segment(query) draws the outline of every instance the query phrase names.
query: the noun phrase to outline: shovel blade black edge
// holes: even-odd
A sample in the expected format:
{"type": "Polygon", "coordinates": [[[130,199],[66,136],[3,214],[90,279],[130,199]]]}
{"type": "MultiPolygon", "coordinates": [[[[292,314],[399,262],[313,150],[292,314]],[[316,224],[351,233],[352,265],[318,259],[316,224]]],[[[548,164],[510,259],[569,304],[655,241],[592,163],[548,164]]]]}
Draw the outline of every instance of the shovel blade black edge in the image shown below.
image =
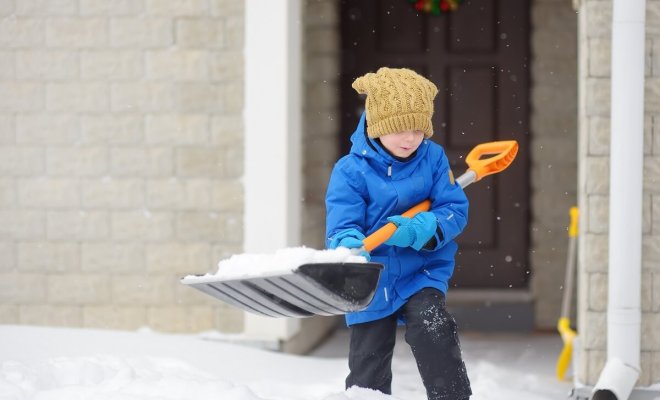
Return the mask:
{"type": "Polygon", "coordinates": [[[340,315],[365,308],[371,301],[375,292],[383,265],[376,263],[316,263],[301,265],[292,272],[271,276],[229,280],[222,280],[191,283],[189,285],[228,304],[262,316],[303,318],[315,315],[340,315]]]}

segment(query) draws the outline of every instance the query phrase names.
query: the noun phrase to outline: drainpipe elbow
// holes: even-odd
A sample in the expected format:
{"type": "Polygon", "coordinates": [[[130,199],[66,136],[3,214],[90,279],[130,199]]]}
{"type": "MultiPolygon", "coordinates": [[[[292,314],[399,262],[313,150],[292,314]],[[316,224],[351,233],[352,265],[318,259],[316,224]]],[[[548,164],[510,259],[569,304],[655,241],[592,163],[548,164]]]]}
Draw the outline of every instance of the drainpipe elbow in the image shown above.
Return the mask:
{"type": "Polygon", "coordinates": [[[606,364],[592,392],[592,400],[627,400],[632,392],[639,377],[640,373],[639,368],[625,363],[617,358],[611,358],[606,364]]]}

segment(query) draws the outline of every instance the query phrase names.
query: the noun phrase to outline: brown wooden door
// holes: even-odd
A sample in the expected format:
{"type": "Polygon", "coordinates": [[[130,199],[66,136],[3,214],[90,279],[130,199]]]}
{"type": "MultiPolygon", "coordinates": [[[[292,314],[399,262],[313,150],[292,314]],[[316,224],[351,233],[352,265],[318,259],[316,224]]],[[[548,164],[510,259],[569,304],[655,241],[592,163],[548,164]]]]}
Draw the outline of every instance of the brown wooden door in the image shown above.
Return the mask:
{"type": "Polygon", "coordinates": [[[529,206],[528,155],[529,6],[527,0],[465,0],[455,12],[436,16],[420,13],[406,0],[343,0],[341,8],[342,55],[341,97],[342,101],[342,153],[348,152],[350,136],[363,109],[363,101],[350,86],[355,78],[383,66],[412,68],[435,82],[439,89],[433,121],[435,134],[432,138],[444,147],[456,176],[465,171],[464,157],[475,145],[487,141],[516,139],[521,149],[514,164],[502,174],[488,177],[466,189],[470,201],[469,224],[458,240],[459,246],[455,272],[450,286],[461,288],[519,288],[528,286],[528,210],[529,206]]]}

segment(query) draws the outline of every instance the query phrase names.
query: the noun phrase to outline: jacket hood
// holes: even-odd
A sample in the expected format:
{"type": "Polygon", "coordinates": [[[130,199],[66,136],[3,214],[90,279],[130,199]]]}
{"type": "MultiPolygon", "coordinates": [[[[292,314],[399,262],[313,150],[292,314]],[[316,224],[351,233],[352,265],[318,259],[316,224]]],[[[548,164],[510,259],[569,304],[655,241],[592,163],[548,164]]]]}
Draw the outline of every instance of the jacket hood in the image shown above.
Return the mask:
{"type": "Polygon", "coordinates": [[[372,167],[388,176],[392,176],[393,179],[398,179],[406,177],[413,171],[428,150],[429,144],[428,139],[424,139],[413,158],[404,162],[396,159],[381,147],[375,140],[368,137],[366,130],[366,114],[363,112],[356,129],[351,137],[352,147],[350,153],[367,160],[372,167]]]}

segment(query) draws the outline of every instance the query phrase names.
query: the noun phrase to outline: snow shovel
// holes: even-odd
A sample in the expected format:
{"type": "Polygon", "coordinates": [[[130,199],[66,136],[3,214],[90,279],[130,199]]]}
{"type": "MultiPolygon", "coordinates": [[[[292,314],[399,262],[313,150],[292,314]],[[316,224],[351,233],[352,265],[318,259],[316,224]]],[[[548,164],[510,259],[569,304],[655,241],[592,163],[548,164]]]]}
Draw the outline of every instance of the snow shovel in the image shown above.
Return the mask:
{"type": "Polygon", "coordinates": [[[570,212],[570,224],[568,232],[569,240],[569,246],[567,256],[566,272],[563,297],[562,301],[561,314],[557,324],[557,328],[564,343],[563,348],[558,358],[556,365],[556,375],[558,380],[563,381],[567,370],[570,364],[573,348],[573,343],[576,333],[570,326],[570,320],[569,318],[575,270],[575,259],[577,243],[578,227],[578,220],[579,212],[577,207],[571,207],[570,212]]]}
{"type": "MultiPolygon", "coordinates": [[[[383,265],[378,263],[368,262],[305,262],[293,267],[278,271],[268,271],[252,276],[229,277],[220,275],[198,275],[184,277],[181,282],[233,306],[262,316],[303,318],[318,315],[339,315],[365,308],[370,302],[374,295],[383,265]]],[[[463,188],[485,176],[501,172],[512,163],[517,153],[518,145],[516,141],[501,141],[481,144],[471,150],[466,159],[469,169],[455,181],[463,188]]],[[[388,223],[364,239],[364,250],[371,251],[387,240],[397,228],[394,224],[388,223]]],[[[411,217],[420,212],[430,210],[430,201],[426,200],[407,211],[404,216],[411,217]]],[[[273,258],[273,265],[277,263],[273,258]]]]}

